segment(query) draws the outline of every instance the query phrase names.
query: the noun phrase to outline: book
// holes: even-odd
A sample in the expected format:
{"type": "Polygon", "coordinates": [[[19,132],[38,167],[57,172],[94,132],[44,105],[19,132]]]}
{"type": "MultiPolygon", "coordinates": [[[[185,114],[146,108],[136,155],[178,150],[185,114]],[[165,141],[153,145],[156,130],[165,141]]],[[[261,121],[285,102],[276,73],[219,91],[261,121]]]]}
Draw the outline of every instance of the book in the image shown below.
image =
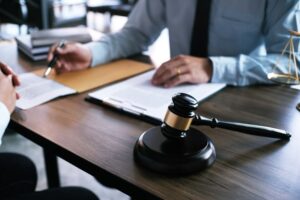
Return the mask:
{"type": "Polygon", "coordinates": [[[35,61],[44,60],[48,57],[47,56],[50,46],[34,47],[32,46],[31,41],[31,36],[29,35],[24,35],[22,36],[17,36],[15,39],[17,43],[18,49],[22,52],[32,60],[35,61]]]}
{"type": "Polygon", "coordinates": [[[62,40],[72,41],[76,42],[85,43],[92,41],[92,37],[91,36],[88,28],[84,27],[71,27],[67,28],[59,28],[43,30],[38,31],[31,33],[31,42],[33,47],[48,46],[49,46],[62,40]]]}
{"type": "Polygon", "coordinates": [[[64,28],[44,30],[35,32],[30,35],[24,35],[15,37],[17,43],[18,49],[32,60],[34,61],[45,60],[47,57],[48,52],[50,48],[53,44],[62,40],[63,39],[70,41],[84,43],[89,42],[93,39],[96,40],[100,38],[102,34],[87,28],[83,27],[74,27],[70,28],[64,28]]]}
{"type": "Polygon", "coordinates": [[[178,93],[186,93],[192,95],[199,101],[203,100],[225,87],[227,85],[222,83],[218,84],[212,83],[194,85],[196,84],[187,84],[181,85],[171,88],[166,88],[155,86],[151,84],[151,79],[154,73],[154,69],[141,75],[134,77],[122,82],[104,88],[88,94],[88,101],[92,102],[101,103],[118,110],[148,121],[156,123],[163,121],[166,112],[172,101],[172,96],[178,93]]]}
{"type": "Polygon", "coordinates": [[[53,69],[47,79],[42,77],[45,69],[40,69],[29,73],[25,73],[20,75],[21,86],[17,87],[17,91],[21,97],[16,104],[18,108],[25,109],[29,109],[59,97],[67,95],[79,93],[119,81],[144,72],[153,69],[152,65],[130,60],[122,59],[124,60],[115,61],[110,63],[79,71],[75,71],[62,74],[55,74],[53,69]]]}

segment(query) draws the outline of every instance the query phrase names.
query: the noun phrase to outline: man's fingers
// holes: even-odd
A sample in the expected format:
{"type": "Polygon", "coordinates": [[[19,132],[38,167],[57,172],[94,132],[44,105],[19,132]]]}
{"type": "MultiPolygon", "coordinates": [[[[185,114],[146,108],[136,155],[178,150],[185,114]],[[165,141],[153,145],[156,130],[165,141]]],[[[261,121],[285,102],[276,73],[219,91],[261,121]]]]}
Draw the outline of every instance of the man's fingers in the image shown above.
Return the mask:
{"type": "Polygon", "coordinates": [[[76,44],[74,43],[66,43],[63,48],[58,48],[58,44],[52,47],[51,51],[53,52],[51,53],[49,53],[48,60],[48,61],[52,59],[54,55],[57,55],[58,57],[57,62],[56,60],[55,66],[54,66],[57,73],[62,73],[70,71],[69,66],[66,66],[66,60],[68,56],[66,55],[73,52],[76,50],[76,44]]]}
{"type": "Polygon", "coordinates": [[[162,85],[170,80],[175,78],[175,77],[180,75],[186,72],[187,70],[186,66],[182,65],[180,65],[175,67],[174,67],[171,69],[165,71],[161,76],[157,77],[156,76],[155,82],[154,84],[158,85],[162,85]]]}
{"type": "Polygon", "coordinates": [[[70,68],[66,67],[62,67],[64,68],[61,68],[59,73],[63,73],[70,72],[70,68]]]}
{"type": "Polygon", "coordinates": [[[52,45],[48,53],[47,61],[49,62],[53,59],[54,55],[58,54],[59,55],[63,55],[70,52],[70,50],[71,52],[73,48],[72,46],[74,45],[70,44],[64,44],[64,47],[63,48],[59,48],[59,43],[55,43],[57,44],[52,45]]]}
{"type": "Polygon", "coordinates": [[[49,50],[47,60],[49,62],[53,59],[56,49],[58,46],[57,42],[56,44],[52,45],[49,50]]]}
{"type": "Polygon", "coordinates": [[[0,78],[2,78],[6,76],[0,69],[0,78]]]}
{"type": "Polygon", "coordinates": [[[18,77],[10,67],[4,63],[0,62],[0,71],[2,76],[5,76],[12,75],[12,82],[14,86],[18,86],[20,85],[20,81],[18,77]]]}
{"type": "Polygon", "coordinates": [[[154,77],[154,81],[157,77],[158,78],[163,75],[166,71],[168,71],[172,69],[172,67],[178,63],[173,61],[175,60],[172,59],[162,64],[156,71],[153,77],[154,77]]]}
{"type": "MultiPolygon", "coordinates": [[[[10,92],[12,93],[9,93],[13,96],[11,96],[13,99],[13,105],[14,105],[13,107],[14,109],[16,101],[18,98],[18,93],[16,91],[15,87],[13,85],[13,75],[11,74],[7,76],[8,80],[11,85],[10,88],[10,92]]],[[[14,110],[9,111],[11,112],[14,110]]]]}
{"type": "Polygon", "coordinates": [[[11,84],[12,88],[12,89],[15,93],[15,89],[13,83],[13,75],[11,74],[10,73],[7,77],[10,84],[11,84]]]}
{"type": "Polygon", "coordinates": [[[181,62],[183,61],[176,58],[175,58],[163,64],[157,71],[154,75],[152,79],[152,83],[156,85],[160,85],[167,81],[168,80],[176,76],[181,73],[185,72],[186,70],[184,64],[184,62],[181,62]]]}
{"type": "Polygon", "coordinates": [[[14,76],[14,73],[12,69],[7,65],[3,63],[0,63],[2,65],[0,67],[2,72],[4,72],[2,73],[6,75],[13,74],[14,76]]]}
{"type": "Polygon", "coordinates": [[[65,47],[60,48],[56,48],[55,51],[58,55],[64,55],[75,52],[76,50],[77,44],[75,43],[68,43],[63,46],[65,47]]]}
{"type": "Polygon", "coordinates": [[[163,85],[170,80],[176,78],[174,77],[179,76],[186,73],[190,73],[190,71],[189,66],[185,65],[186,64],[178,63],[181,65],[175,66],[169,70],[166,70],[161,76],[157,77],[155,77],[155,81],[152,83],[155,85],[163,85]]]}
{"type": "Polygon", "coordinates": [[[65,62],[63,61],[59,61],[58,64],[59,64],[59,68],[56,68],[58,74],[59,73],[65,73],[71,71],[71,66],[65,62]]]}
{"type": "Polygon", "coordinates": [[[187,82],[189,82],[190,77],[188,73],[184,74],[182,74],[177,76],[172,79],[168,80],[166,83],[165,82],[163,86],[166,88],[174,87],[174,86],[187,82]]]}
{"type": "Polygon", "coordinates": [[[181,55],[179,55],[164,63],[159,67],[155,73],[154,77],[158,77],[162,75],[166,70],[171,70],[178,66],[187,64],[188,62],[185,56],[181,55]]]}
{"type": "Polygon", "coordinates": [[[57,74],[58,72],[58,74],[61,73],[62,63],[60,60],[57,60],[54,66],[54,68],[57,74]]]}
{"type": "Polygon", "coordinates": [[[21,98],[21,96],[17,91],[16,93],[16,98],[17,100],[21,98]]]}
{"type": "Polygon", "coordinates": [[[12,68],[7,65],[8,64],[2,63],[0,61],[0,67],[3,74],[7,75],[12,74],[13,76],[17,76],[16,75],[12,69],[12,68]]]}
{"type": "Polygon", "coordinates": [[[21,83],[19,77],[15,75],[11,78],[13,78],[12,81],[13,81],[13,85],[16,86],[20,86],[21,83]]]}

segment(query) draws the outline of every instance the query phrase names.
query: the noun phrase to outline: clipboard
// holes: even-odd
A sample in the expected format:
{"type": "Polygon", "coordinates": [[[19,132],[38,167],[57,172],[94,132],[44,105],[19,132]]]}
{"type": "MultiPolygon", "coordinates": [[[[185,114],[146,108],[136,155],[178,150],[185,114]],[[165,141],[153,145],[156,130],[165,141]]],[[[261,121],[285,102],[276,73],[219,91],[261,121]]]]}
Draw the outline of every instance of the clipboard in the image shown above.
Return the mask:
{"type": "Polygon", "coordinates": [[[172,96],[178,93],[186,93],[195,97],[198,101],[202,101],[226,87],[226,84],[222,83],[192,84],[185,84],[170,88],[165,88],[152,85],[151,81],[154,71],[150,71],[104,88],[101,88],[88,94],[87,101],[105,106],[134,117],[154,124],[159,124],[164,121],[165,114],[168,109],[168,107],[172,101],[172,96]]]}

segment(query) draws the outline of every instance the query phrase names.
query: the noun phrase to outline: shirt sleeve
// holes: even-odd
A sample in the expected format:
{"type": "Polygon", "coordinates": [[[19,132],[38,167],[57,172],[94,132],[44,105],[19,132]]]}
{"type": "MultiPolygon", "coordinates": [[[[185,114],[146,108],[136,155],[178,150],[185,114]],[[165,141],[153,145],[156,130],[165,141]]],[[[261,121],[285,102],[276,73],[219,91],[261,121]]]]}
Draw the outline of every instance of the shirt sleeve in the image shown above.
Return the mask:
{"type": "MultiPolygon", "coordinates": [[[[276,1],[269,1],[269,5],[266,9],[266,16],[264,26],[262,30],[265,37],[266,56],[262,56],[240,55],[236,57],[210,57],[213,64],[213,73],[211,82],[223,82],[230,85],[243,86],[252,84],[263,83],[269,84],[271,81],[267,79],[267,74],[272,71],[274,64],[280,59],[280,63],[285,63],[288,62],[288,58],[280,58],[279,56],[283,48],[288,41],[289,37],[289,30],[300,31],[299,1],[289,0],[286,1],[278,0],[276,1]]],[[[296,53],[300,51],[299,38],[294,41],[298,44],[294,44],[296,53]]],[[[282,72],[287,71],[282,67],[285,64],[282,64],[278,70],[282,72]]],[[[300,58],[297,56],[297,62],[299,63],[300,58]]]]}
{"type": "Polygon", "coordinates": [[[131,13],[127,22],[122,30],[117,33],[108,35],[101,38],[99,41],[86,44],[92,53],[92,66],[109,62],[109,61],[130,56],[141,52],[147,50],[148,46],[154,42],[157,38],[165,26],[165,11],[164,0],[157,0],[153,1],[143,0],[139,0],[134,9],[131,13]]]}
{"type": "Polygon", "coordinates": [[[5,131],[5,129],[6,129],[10,119],[10,114],[8,110],[5,105],[1,102],[0,103],[0,117],[1,115],[0,120],[0,146],[2,142],[2,137],[5,131]]]}

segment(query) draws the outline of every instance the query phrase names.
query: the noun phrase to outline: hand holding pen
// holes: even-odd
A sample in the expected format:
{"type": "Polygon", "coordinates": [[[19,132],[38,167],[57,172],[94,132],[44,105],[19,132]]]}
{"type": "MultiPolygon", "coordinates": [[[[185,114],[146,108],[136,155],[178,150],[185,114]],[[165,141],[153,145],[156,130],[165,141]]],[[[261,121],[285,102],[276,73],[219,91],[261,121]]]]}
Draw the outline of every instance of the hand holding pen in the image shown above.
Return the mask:
{"type": "Polygon", "coordinates": [[[64,73],[72,71],[82,70],[87,68],[91,65],[92,59],[92,53],[88,46],[78,43],[66,42],[63,48],[58,48],[57,44],[52,46],[49,51],[48,55],[48,59],[49,65],[54,58],[54,57],[58,57],[53,67],[57,73],[64,73]]]}
{"type": "MultiPolygon", "coordinates": [[[[59,56],[56,52],[53,57],[50,61],[46,70],[44,73],[43,77],[45,77],[46,78],[50,73],[53,67],[55,66],[59,56]]],[[[57,48],[63,48],[65,46],[65,42],[64,40],[60,42],[57,48]]]]}

